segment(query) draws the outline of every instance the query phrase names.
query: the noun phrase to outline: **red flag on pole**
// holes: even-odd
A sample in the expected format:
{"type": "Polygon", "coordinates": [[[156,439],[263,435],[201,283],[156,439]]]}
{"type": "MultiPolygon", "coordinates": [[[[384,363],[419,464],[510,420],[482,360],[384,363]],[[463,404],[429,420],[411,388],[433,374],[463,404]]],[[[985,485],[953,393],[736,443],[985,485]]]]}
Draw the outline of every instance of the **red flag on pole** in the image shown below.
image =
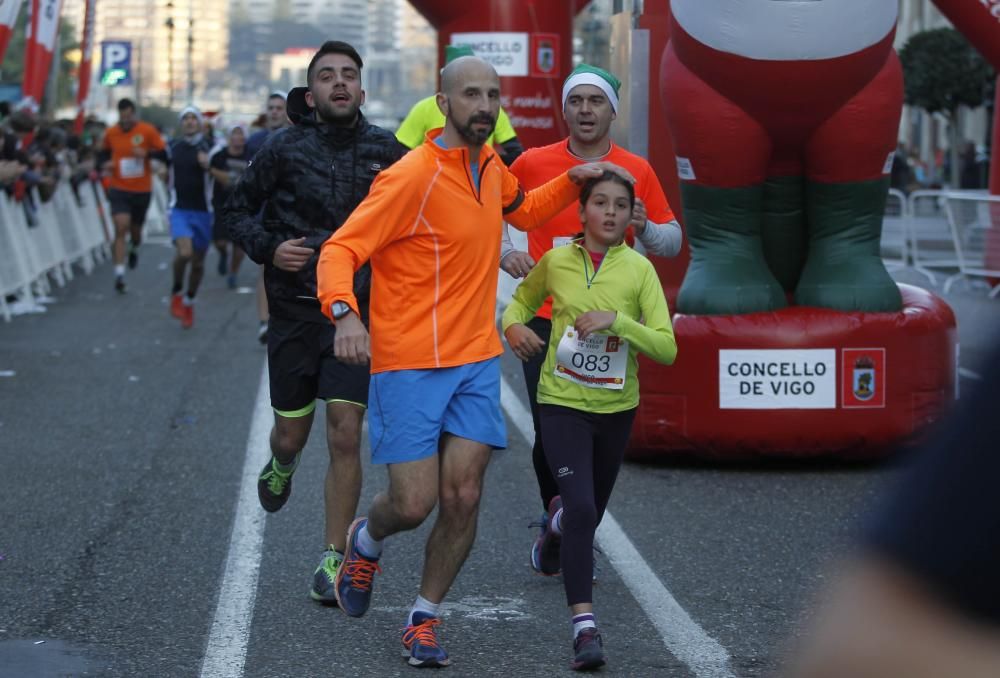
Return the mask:
{"type": "Polygon", "coordinates": [[[25,70],[22,92],[26,100],[25,105],[36,109],[42,100],[49,73],[60,19],[62,0],[31,0],[31,12],[28,33],[26,37],[25,70]]]}
{"type": "Polygon", "coordinates": [[[87,0],[86,5],[83,32],[83,37],[81,45],[81,61],[78,75],[77,106],[77,114],[74,126],[74,132],[79,135],[83,133],[85,106],[89,91],[91,76],[94,20],[96,0],[87,0]]]}
{"type": "Polygon", "coordinates": [[[11,36],[14,29],[23,0],[0,0],[0,64],[2,64],[7,47],[11,36]]]}

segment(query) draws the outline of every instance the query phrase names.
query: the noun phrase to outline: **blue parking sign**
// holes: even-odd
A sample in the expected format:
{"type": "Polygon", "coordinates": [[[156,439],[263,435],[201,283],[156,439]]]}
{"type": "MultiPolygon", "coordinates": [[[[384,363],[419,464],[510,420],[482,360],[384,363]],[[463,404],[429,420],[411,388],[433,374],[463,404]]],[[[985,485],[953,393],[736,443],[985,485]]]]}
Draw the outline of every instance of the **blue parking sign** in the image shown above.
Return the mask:
{"type": "Polygon", "coordinates": [[[127,85],[132,84],[131,59],[132,46],[130,41],[102,41],[101,46],[101,56],[100,79],[101,84],[107,86],[127,85]]]}

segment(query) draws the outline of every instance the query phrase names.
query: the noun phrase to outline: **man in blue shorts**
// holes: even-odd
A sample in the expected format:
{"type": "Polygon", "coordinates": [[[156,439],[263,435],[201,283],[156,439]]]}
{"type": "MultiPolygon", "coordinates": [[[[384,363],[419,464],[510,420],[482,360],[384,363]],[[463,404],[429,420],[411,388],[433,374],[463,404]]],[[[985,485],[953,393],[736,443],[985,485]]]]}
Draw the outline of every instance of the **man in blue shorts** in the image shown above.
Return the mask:
{"type": "Polygon", "coordinates": [[[322,244],[317,273],[321,311],[337,324],[333,348],[337,359],[351,365],[371,364],[369,428],[373,463],[388,464],[389,488],[375,497],[368,515],[355,521],[349,529],[343,566],[336,577],[336,597],[349,616],[361,617],[370,606],[374,573],[378,572],[383,540],[395,534],[419,527],[437,506],[437,517],[427,541],[420,589],[401,640],[413,667],[440,667],[451,662],[437,638],[440,606],[473,546],[484,476],[491,450],[506,446],[506,431],[500,405],[500,345],[494,315],[503,214],[514,226],[525,230],[539,226],[578,198],[577,183],[604,170],[594,165],[579,165],[526,194],[486,142],[495,125],[500,103],[499,76],[489,63],[468,55],[445,65],[437,101],[446,117],[445,126],[379,176],[370,193],[341,228],[322,244]],[[363,306],[352,292],[354,273],[371,260],[371,336],[364,327],[363,306]]]}
{"type": "Polygon", "coordinates": [[[203,276],[205,255],[212,241],[212,219],[209,207],[209,175],[208,170],[211,141],[202,135],[202,114],[193,106],[187,106],[181,111],[179,134],[170,143],[170,229],[176,252],[173,264],[173,282],[170,311],[172,315],[178,318],[185,330],[193,325],[193,308],[195,296],[203,276]],[[182,294],[186,271],[187,275],[187,292],[182,294]]]}

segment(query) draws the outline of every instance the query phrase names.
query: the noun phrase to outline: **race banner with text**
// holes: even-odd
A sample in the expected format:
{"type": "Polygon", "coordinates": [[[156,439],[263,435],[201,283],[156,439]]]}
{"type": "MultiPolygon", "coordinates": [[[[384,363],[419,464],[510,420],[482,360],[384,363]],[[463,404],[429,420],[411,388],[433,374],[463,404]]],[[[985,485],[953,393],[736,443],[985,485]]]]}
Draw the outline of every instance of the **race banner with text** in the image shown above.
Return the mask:
{"type": "Polygon", "coordinates": [[[93,36],[94,32],[95,10],[96,0],[87,0],[86,6],[82,41],[81,46],[81,60],[78,75],[78,85],[76,101],[77,105],[77,114],[74,124],[74,132],[79,135],[83,133],[86,100],[89,94],[92,66],[93,36]]]}
{"type": "Polygon", "coordinates": [[[0,0],[0,64],[3,63],[4,56],[16,23],[23,0],[0,0]]]}
{"type": "Polygon", "coordinates": [[[41,103],[48,77],[58,32],[62,4],[61,0],[31,0],[30,8],[31,12],[25,48],[25,71],[22,89],[29,105],[36,108],[41,103]]]}

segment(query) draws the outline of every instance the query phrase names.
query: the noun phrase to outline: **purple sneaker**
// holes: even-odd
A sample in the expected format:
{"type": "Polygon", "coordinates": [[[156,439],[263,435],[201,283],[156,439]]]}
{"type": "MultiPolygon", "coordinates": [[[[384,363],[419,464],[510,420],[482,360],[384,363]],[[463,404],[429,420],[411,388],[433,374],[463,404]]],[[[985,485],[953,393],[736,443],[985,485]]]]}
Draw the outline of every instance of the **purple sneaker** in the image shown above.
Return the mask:
{"type": "Polygon", "coordinates": [[[449,666],[451,661],[444,649],[441,647],[437,637],[436,628],[441,622],[439,618],[416,612],[413,619],[414,623],[406,628],[401,639],[405,649],[408,653],[408,664],[418,668],[430,668],[449,666]]]}
{"type": "Polygon", "coordinates": [[[581,630],[574,640],[574,659],[571,663],[571,669],[579,671],[588,671],[603,667],[607,662],[603,649],[603,642],[600,634],[596,628],[591,627],[581,630]]]}
{"type": "Polygon", "coordinates": [[[548,576],[558,575],[561,571],[560,556],[561,536],[556,534],[549,529],[549,521],[562,507],[561,497],[557,496],[550,501],[548,514],[543,519],[540,532],[532,546],[531,553],[531,565],[536,572],[548,576]]]}
{"type": "Polygon", "coordinates": [[[376,572],[381,572],[377,558],[372,559],[361,554],[357,548],[357,533],[367,522],[367,518],[358,518],[349,527],[344,558],[335,578],[335,592],[336,600],[342,610],[351,617],[360,617],[366,613],[370,605],[373,587],[373,577],[376,572]]]}

